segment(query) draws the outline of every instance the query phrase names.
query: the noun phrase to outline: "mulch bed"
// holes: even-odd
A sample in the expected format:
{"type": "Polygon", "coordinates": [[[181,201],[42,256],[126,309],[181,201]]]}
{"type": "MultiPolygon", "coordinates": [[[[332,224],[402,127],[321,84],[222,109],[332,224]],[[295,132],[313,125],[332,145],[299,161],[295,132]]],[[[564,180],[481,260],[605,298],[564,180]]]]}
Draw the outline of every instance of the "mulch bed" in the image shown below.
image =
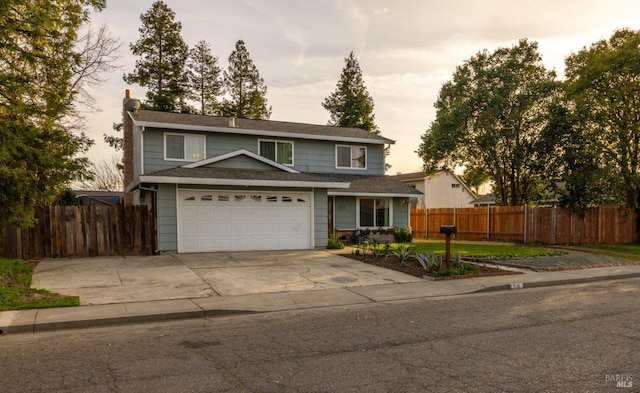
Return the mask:
{"type": "Polygon", "coordinates": [[[441,277],[427,276],[425,271],[416,259],[410,258],[405,265],[401,265],[398,257],[392,255],[386,258],[382,257],[376,258],[370,255],[365,256],[349,254],[344,253],[343,256],[376,266],[385,268],[422,278],[434,280],[446,280],[470,278],[515,274],[520,274],[520,272],[511,271],[488,266],[483,266],[483,264],[476,264],[482,272],[478,274],[443,276],[441,277]]]}

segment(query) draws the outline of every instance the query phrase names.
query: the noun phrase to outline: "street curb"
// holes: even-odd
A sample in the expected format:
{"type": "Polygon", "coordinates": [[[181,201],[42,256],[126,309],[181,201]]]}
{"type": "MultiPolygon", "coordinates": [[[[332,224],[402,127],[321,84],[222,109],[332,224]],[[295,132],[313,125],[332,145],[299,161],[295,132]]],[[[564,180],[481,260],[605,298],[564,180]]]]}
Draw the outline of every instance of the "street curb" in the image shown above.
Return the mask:
{"type": "Polygon", "coordinates": [[[153,322],[195,319],[210,317],[239,315],[259,313],[255,311],[245,310],[201,310],[199,311],[179,311],[166,313],[109,317],[101,318],[69,320],[54,322],[36,322],[28,324],[20,324],[4,326],[0,326],[0,336],[9,334],[30,333],[37,333],[64,330],[79,329],[135,324],[139,324],[153,322]]]}
{"type": "Polygon", "coordinates": [[[625,274],[615,275],[613,276],[589,277],[570,279],[538,282],[522,283],[515,282],[510,284],[506,284],[487,287],[479,290],[473,291],[472,293],[494,292],[516,290],[520,289],[535,288],[584,283],[615,280],[620,279],[640,278],[640,273],[627,273],[625,274]]]}
{"type": "MultiPolygon", "coordinates": [[[[312,306],[308,305],[302,306],[293,304],[276,309],[262,310],[205,308],[196,305],[197,309],[135,315],[123,315],[81,319],[74,319],[38,322],[38,312],[55,314],[55,310],[66,311],[70,309],[76,311],[83,307],[93,307],[91,306],[83,306],[64,308],[14,311],[21,321],[15,324],[9,322],[4,325],[0,324],[0,337],[8,334],[35,333],[63,330],[91,328],[165,321],[171,321],[203,318],[289,311],[294,310],[332,307],[353,304],[379,303],[394,302],[400,300],[398,299],[381,301],[371,300],[367,302],[349,302],[312,306]],[[31,320],[27,324],[24,320],[31,320]]],[[[606,276],[602,276],[524,283],[513,282],[515,283],[490,286],[481,289],[454,294],[459,295],[505,291],[563,285],[627,279],[640,277],[640,272],[606,276]]],[[[410,300],[434,298],[439,298],[449,296],[440,294],[406,298],[405,300],[410,300]]],[[[50,320],[56,317],[49,317],[50,320]]]]}

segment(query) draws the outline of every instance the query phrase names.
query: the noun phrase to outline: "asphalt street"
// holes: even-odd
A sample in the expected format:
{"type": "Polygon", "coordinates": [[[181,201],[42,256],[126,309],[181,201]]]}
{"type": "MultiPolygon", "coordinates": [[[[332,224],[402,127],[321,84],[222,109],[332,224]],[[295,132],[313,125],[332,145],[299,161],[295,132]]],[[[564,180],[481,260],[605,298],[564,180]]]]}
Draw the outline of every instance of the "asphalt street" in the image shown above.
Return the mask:
{"type": "Polygon", "coordinates": [[[469,295],[363,304],[133,325],[0,336],[0,378],[3,392],[392,392],[614,392],[637,391],[640,379],[640,278],[469,295]]]}

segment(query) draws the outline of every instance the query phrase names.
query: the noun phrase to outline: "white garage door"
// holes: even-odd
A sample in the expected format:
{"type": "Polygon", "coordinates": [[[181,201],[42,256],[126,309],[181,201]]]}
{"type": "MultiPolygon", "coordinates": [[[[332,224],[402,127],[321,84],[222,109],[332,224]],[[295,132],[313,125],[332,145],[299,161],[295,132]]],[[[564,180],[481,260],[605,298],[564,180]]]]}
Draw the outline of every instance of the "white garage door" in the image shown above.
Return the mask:
{"type": "Polygon", "coordinates": [[[247,250],[308,249],[312,248],[311,237],[311,194],[290,192],[259,192],[192,190],[178,190],[178,252],[193,252],[247,250]]]}

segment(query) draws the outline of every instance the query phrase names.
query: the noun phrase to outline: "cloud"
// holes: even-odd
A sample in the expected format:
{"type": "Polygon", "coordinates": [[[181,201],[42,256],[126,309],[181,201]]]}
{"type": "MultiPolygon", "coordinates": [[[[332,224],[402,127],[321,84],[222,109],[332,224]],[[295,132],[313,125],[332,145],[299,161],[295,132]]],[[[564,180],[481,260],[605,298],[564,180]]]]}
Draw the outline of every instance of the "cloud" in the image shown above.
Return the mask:
{"type": "MultiPolygon", "coordinates": [[[[419,159],[414,153],[422,135],[435,115],[433,103],[443,82],[450,79],[457,66],[481,50],[515,45],[521,37],[537,42],[545,65],[561,74],[564,68],[564,57],[600,39],[608,38],[616,28],[628,27],[640,30],[640,2],[633,0],[618,0],[610,2],[587,0],[577,3],[573,0],[487,0],[483,1],[459,0],[454,2],[402,0],[247,0],[239,1],[217,0],[165,0],[183,26],[182,35],[190,46],[203,38],[209,42],[222,67],[227,67],[227,59],[238,39],[243,39],[268,88],[267,98],[273,107],[272,119],[325,124],[329,115],[321,106],[321,101],[334,90],[349,52],[354,51],[360,62],[367,87],[374,98],[376,119],[384,135],[397,140],[390,157],[394,171],[410,171],[420,167],[419,159]]],[[[94,25],[108,23],[112,32],[123,41],[121,65],[126,73],[133,70],[135,60],[127,46],[139,38],[140,15],[150,8],[154,0],[110,0],[106,10],[93,16],[94,25]]],[[[110,131],[112,122],[119,121],[121,101],[125,88],[130,88],[134,96],[144,98],[145,90],[138,86],[127,86],[122,80],[122,72],[115,72],[96,97],[104,112],[91,116],[92,129],[88,132],[97,142],[89,157],[111,156],[112,151],[102,143],[102,134],[110,131]]]]}

